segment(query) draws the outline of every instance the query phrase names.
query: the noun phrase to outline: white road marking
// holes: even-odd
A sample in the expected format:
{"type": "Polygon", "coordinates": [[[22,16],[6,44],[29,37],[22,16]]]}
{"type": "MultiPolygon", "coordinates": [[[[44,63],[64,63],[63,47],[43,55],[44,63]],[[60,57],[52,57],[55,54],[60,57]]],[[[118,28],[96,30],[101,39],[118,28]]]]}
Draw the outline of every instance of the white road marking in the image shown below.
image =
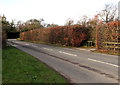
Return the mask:
{"type": "Polygon", "coordinates": [[[53,49],[46,48],[42,48],[48,50],[53,51],[53,49]]]}
{"type": "Polygon", "coordinates": [[[30,45],[26,43],[25,45],[30,45]]]}
{"type": "Polygon", "coordinates": [[[65,48],[64,49],[72,50],[74,49],[65,48]]]}
{"type": "Polygon", "coordinates": [[[87,59],[95,62],[103,63],[109,65],[116,67],[120,67],[120,66],[113,64],[101,61],[89,58],[87,59]]]}
{"type": "Polygon", "coordinates": [[[65,52],[59,51],[59,53],[61,53],[73,56],[77,56],[77,55],[65,52]]]}
{"type": "Polygon", "coordinates": [[[13,44],[15,45],[11,44],[12,46],[17,47],[19,45],[17,45],[13,44]]]}
{"type": "Polygon", "coordinates": [[[38,46],[32,45],[33,47],[37,47],[38,46]]]}

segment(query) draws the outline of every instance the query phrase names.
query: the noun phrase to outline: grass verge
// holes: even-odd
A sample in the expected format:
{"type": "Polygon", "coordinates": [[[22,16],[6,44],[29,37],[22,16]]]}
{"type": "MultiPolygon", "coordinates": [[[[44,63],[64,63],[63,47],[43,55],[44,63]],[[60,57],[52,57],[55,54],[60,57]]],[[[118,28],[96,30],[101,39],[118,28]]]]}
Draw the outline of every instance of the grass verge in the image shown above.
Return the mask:
{"type": "MultiPolygon", "coordinates": [[[[97,47],[93,46],[83,46],[79,47],[65,46],[56,44],[52,44],[38,41],[34,41],[22,40],[19,38],[17,40],[28,42],[35,43],[48,45],[60,47],[71,48],[83,48],[87,50],[88,49],[95,49],[97,47]]],[[[99,53],[100,53],[112,55],[117,55],[118,56],[119,55],[120,57],[120,53],[119,52],[115,53],[117,52],[113,52],[107,51],[108,52],[104,51],[102,51],[98,50],[100,51],[96,50],[94,50],[90,52],[99,53]]]]}
{"type": "Polygon", "coordinates": [[[95,48],[95,46],[83,46],[79,47],[69,46],[57,44],[45,43],[47,42],[36,41],[24,40],[19,39],[21,38],[17,38],[17,40],[22,41],[34,43],[47,45],[59,47],[70,48],[87,48],[85,49],[95,48]]]}
{"type": "Polygon", "coordinates": [[[101,53],[106,54],[119,56],[120,54],[119,52],[110,51],[100,50],[95,50],[90,52],[101,53]]]}
{"type": "Polygon", "coordinates": [[[64,78],[60,75],[60,74],[53,70],[49,67],[43,63],[39,61],[39,60],[28,54],[24,53],[24,52],[19,50],[14,47],[10,46],[9,46],[4,49],[3,48],[2,64],[3,69],[2,70],[2,82],[5,83],[63,83],[67,84],[69,82],[64,78]]]}

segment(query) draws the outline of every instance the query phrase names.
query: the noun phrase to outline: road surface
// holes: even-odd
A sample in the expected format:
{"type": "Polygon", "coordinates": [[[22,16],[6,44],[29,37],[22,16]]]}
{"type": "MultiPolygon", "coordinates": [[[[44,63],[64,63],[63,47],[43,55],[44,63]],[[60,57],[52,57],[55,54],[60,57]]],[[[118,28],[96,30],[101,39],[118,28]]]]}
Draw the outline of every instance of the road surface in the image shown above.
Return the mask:
{"type": "Polygon", "coordinates": [[[18,41],[14,39],[10,39],[9,38],[8,43],[25,52],[39,59],[43,62],[45,63],[57,71],[64,76],[70,80],[70,82],[75,83],[118,83],[118,67],[119,69],[118,60],[118,56],[109,55],[97,53],[95,53],[87,51],[81,51],[76,49],[68,48],[58,47],[46,45],[41,44],[29,43],[31,42],[18,41]]]}

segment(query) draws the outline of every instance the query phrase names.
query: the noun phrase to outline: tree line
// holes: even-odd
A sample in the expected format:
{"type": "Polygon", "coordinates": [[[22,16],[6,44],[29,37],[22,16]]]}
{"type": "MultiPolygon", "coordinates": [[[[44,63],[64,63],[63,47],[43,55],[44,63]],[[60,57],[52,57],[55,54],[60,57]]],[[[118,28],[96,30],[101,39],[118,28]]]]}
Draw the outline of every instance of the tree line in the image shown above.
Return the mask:
{"type": "MultiPolygon", "coordinates": [[[[103,10],[97,12],[97,13],[93,19],[90,18],[85,15],[79,20],[78,19],[77,23],[74,23],[74,20],[70,19],[70,18],[66,21],[65,26],[68,25],[76,25],[74,24],[86,25],[93,24],[93,25],[97,23],[96,21],[101,21],[105,23],[107,23],[113,21],[118,20],[117,11],[118,13],[117,9],[118,9],[116,5],[110,4],[105,4],[105,6],[103,10]],[[97,19],[99,20],[96,20],[97,19]]],[[[18,31],[23,32],[21,31],[26,31],[34,29],[42,28],[46,28],[60,26],[56,24],[52,24],[46,23],[44,21],[44,19],[40,18],[42,19],[32,19],[25,21],[27,22],[18,21],[15,25],[15,21],[13,19],[12,22],[7,21],[6,17],[5,16],[4,14],[2,17],[1,15],[2,26],[3,30],[5,30],[7,32],[14,31],[18,31]]]]}

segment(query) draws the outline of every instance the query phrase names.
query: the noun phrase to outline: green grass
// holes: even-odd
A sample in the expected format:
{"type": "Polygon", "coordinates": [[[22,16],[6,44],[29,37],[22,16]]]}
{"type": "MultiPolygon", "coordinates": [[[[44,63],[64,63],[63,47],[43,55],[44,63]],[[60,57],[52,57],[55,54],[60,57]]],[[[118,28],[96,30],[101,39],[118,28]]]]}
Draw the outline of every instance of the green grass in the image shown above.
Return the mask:
{"type": "Polygon", "coordinates": [[[2,72],[3,70],[2,81],[4,83],[66,83],[67,85],[68,81],[67,80],[55,71],[43,63],[39,61],[39,60],[28,54],[24,53],[24,52],[17,49],[11,46],[8,47],[4,49],[3,49],[2,66],[3,67],[2,72]]]}

